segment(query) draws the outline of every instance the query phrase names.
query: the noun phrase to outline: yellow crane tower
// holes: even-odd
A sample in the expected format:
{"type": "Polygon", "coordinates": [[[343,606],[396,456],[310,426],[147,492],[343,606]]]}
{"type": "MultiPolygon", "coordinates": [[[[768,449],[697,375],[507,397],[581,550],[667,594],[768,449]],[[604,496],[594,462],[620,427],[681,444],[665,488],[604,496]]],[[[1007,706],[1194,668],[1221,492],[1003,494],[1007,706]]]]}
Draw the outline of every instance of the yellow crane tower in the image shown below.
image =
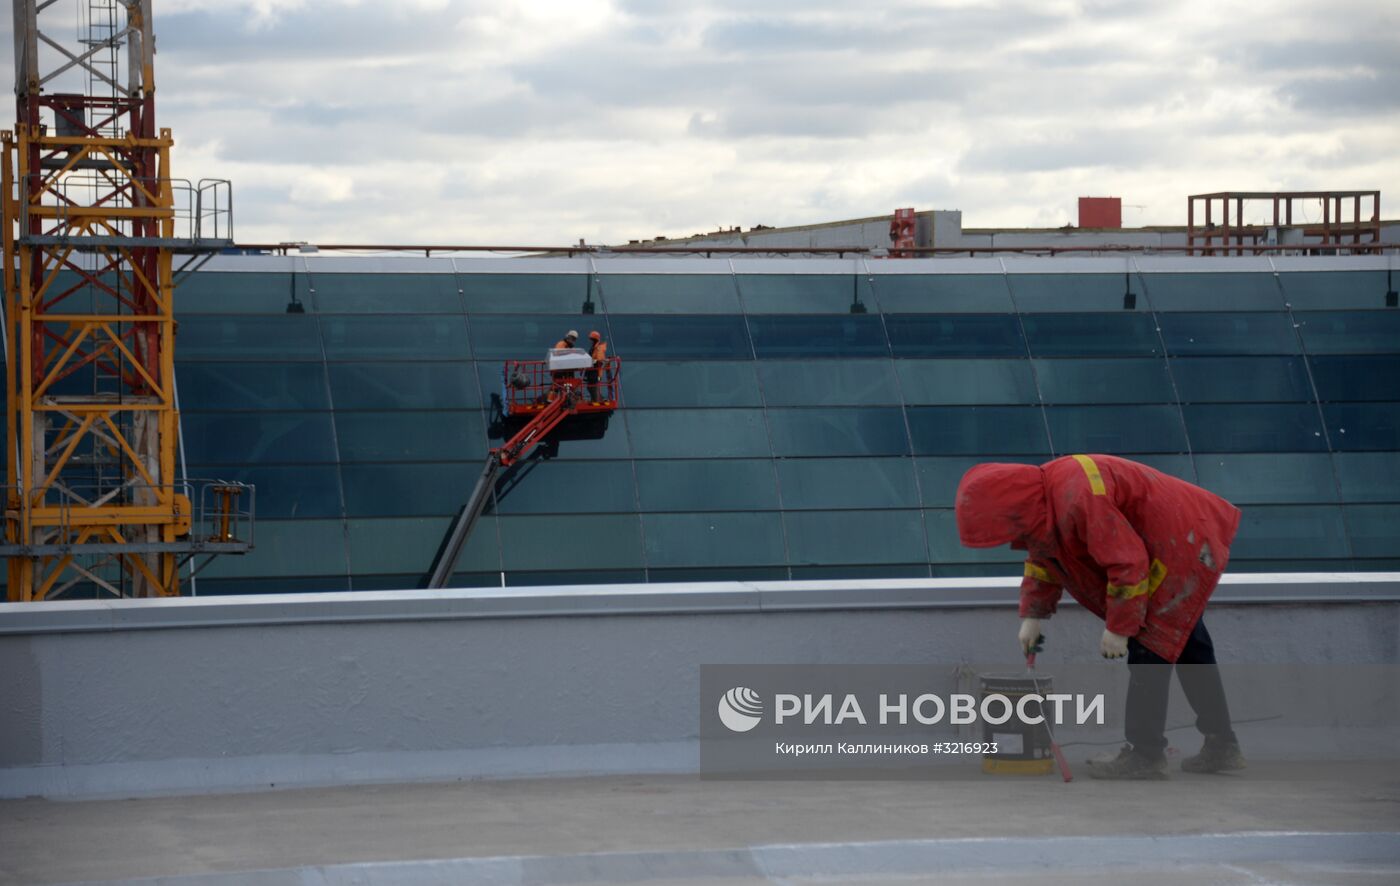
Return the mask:
{"type": "Polygon", "coordinates": [[[15,131],[0,133],[3,180],[4,346],[6,361],[6,500],[4,545],[10,601],[46,600],[69,596],[164,596],[180,594],[182,568],[192,573],[216,554],[246,552],[251,544],[252,489],[233,483],[194,484],[177,474],[178,418],[174,363],[176,329],[172,298],[177,280],[232,243],[229,183],[221,180],[185,181],[170,177],[171,132],[156,128],[151,0],[14,0],[17,119],[15,131]]]}

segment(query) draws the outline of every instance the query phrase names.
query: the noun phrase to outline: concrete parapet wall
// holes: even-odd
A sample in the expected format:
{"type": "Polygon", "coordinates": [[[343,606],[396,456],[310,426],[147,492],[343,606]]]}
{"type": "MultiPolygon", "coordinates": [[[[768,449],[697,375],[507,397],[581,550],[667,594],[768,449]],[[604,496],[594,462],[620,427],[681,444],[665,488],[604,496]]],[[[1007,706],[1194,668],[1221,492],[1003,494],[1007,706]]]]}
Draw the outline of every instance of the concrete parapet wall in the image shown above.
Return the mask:
{"type": "MultiPolygon", "coordinates": [[[[1014,582],[1003,579],[509,589],[0,605],[0,797],[102,795],[282,787],[295,785],[567,773],[693,771],[697,765],[699,668],[703,664],[822,663],[952,664],[1003,659],[1015,663],[1014,582]]],[[[1400,574],[1377,575],[1229,576],[1206,615],[1224,662],[1386,665],[1400,662],[1400,574]]],[[[1093,661],[1102,625],[1077,607],[1068,607],[1047,626],[1046,664],[1093,661]]]]}

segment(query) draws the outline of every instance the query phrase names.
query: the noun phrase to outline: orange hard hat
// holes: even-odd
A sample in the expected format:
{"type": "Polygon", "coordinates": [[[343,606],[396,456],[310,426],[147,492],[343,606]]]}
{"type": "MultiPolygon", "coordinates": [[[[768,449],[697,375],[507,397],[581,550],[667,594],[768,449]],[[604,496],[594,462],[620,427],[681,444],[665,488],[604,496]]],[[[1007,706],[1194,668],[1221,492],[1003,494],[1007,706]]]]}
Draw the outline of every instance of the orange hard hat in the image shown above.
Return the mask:
{"type": "Polygon", "coordinates": [[[589,338],[593,340],[600,340],[601,336],[599,332],[595,330],[589,333],[589,338]]]}

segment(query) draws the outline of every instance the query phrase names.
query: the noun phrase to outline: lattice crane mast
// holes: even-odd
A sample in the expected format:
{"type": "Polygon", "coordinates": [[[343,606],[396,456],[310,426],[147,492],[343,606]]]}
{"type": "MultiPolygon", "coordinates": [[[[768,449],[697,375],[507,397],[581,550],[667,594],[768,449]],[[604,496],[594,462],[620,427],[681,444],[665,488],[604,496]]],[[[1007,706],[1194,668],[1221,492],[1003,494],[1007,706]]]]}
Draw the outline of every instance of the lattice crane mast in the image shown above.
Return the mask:
{"type": "Polygon", "coordinates": [[[239,484],[215,483],[197,489],[177,476],[178,418],[174,368],[175,326],[173,295],[177,280],[232,243],[230,184],[221,180],[185,181],[170,177],[171,131],[156,127],[151,0],[77,0],[78,28],[66,15],[74,6],[54,0],[14,0],[17,119],[15,131],[0,133],[3,174],[4,344],[6,360],[6,532],[0,555],[7,557],[10,600],[42,600],[67,595],[165,596],[179,594],[181,565],[198,555],[243,552],[250,547],[252,490],[239,484]]]}

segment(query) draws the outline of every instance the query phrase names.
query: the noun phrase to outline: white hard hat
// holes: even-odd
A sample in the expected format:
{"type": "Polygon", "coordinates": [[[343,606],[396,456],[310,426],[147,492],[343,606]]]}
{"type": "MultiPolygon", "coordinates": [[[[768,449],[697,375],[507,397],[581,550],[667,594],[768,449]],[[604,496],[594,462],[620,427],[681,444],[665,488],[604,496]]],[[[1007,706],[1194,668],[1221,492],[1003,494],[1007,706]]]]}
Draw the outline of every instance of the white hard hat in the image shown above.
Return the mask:
{"type": "Polygon", "coordinates": [[[566,333],[565,338],[568,339],[576,339],[580,336],[577,331],[571,329],[566,333]]]}

